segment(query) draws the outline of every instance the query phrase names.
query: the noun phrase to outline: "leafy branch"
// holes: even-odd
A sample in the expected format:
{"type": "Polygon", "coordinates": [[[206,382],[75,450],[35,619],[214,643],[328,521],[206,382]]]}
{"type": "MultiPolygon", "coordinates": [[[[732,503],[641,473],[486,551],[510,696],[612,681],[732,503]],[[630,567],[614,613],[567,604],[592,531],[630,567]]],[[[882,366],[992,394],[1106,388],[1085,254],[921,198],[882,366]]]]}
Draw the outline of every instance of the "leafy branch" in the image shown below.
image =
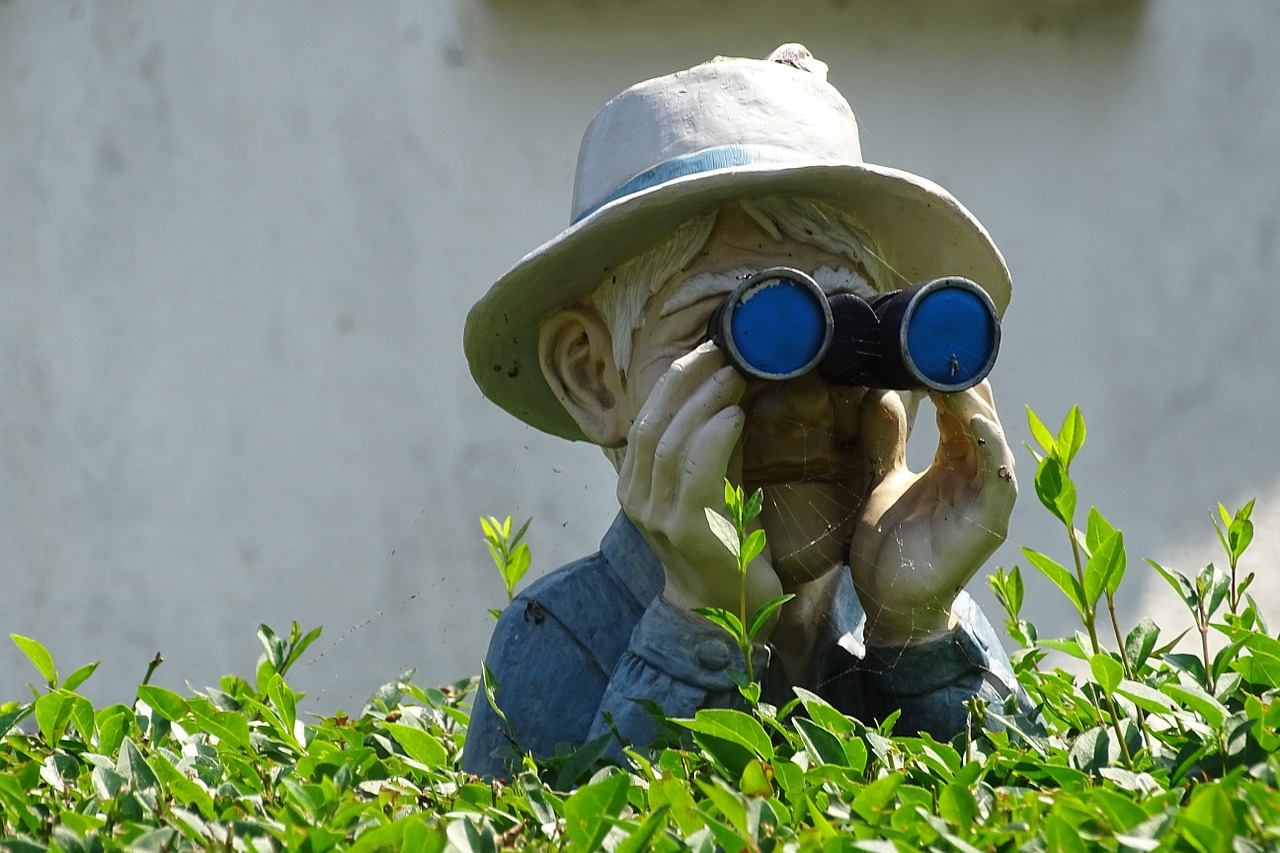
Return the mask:
{"type": "Polygon", "coordinates": [[[1252,541],[1254,533],[1251,517],[1255,501],[1251,500],[1232,515],[1223,504],[1218,503],[1218,511],[1222,526],[1214,519],[1214,528],[1227,555],[1230,571],[1230,584],[1228,594],[1228,604],[1231,614],[1237,615],[1246,589],[1251,585],[1255,577],[1254,573],[1250,573],[1239,581],[1237,573],[1239,559],[1252,541]]]}
{"type": "MultiPolygon", "coordinates": [[[[494,517],[480,518],[486,545],[505,585],[509,605],[513,601],[515,587],[527,572],[531,563],[531,556],[527,543],[522,541],[527,531],[532,519],[527,519],[521,527],[512,535],[512,520],[510,515],[500,522],[494,517]]],[[[489,612],[496,620],[502,611],[492,608],[489,612]]]]}
{"type": "Polygon", "coordinates": [[[1074,605],[1086,628],[1090,648],[1087,658],[1110,714],[1109,719],[1128,766],[1132,769],[1133,763],[1127,740],[1121,731],[1113,689],[1125,678],[1133,680],[1135,672],[1124,652],[1126,647],[1115,605],[1115,595],[1125,574],[1127,559],[1122,532],[1116,530],[1096,508],[1090,508],[1084,532],[1076,528],[1077,490],[1070,476],[1070,466],[1084,444],[1087,432],[1084,419],[1078,407],[1072,407],[1055,436],[1029,407],[1028,420],[1032,434],[1043,453],[1028,446],[1037,463],[1035,489],[1040,502],[1065,526],[1071,548],[1073,573],[1046,555],[1028,548],[1022,550],[1027,559],[1062,591],[1074,605]],[[1098,640],[1097,617],[1099,602],[1104,597],[1119,652],[1115,657],[1105,651],[1098,640]]]}
{"type": "Polygon", "coordinates": [[[718,607],[694,608],[695,612],[707,618],[733,635],[744,658],[747,683],[756,683],[751,651],[755,639],[777,610],[795,595],[785,594],[774,598],[757,607],[748,617],[746,595],[746,577],[749,563],[762,553],[767,542],[764,529],[749,529],[760,512],[763,504],[763,492],[759,488],[747,499],[741,486],[735,486],[726,479],[724,495],[726,516],[709,507],[705,508],[707,523],[714,534],[736,560],[739,580],[739,607],[737,613],[718,607]]]}

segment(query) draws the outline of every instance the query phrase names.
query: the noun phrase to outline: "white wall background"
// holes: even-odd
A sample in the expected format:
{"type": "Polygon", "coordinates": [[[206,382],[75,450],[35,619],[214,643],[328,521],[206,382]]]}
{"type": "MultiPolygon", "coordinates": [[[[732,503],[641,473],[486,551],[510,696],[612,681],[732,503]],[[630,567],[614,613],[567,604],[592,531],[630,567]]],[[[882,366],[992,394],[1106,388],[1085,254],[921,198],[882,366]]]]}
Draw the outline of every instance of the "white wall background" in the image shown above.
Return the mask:
{"type": "MultiPolygon", "coordinates": [[[[1280,470],[1271,438],[1280,413],[1280,290],[1280,6],[1271,0],[1110,2],[713,0],[192,3],[0,1],[0,629],[43,639],[66,672],[89,659],[105,661],[84,691],[98,702],[126,700],[157,650],[167,659],[152,680],[180,690],[254,667],[257,623],[326,627],[295,675],[313,710],[358,709],[372,688],[410,666],[431,684],[475,673],[502,590],[478,536],[479,514],[531,516],[535,570],[545,571],[592,548],[613,514],[612,472],[594,449],[544,438],[485,402],[469,381],[459,344],[465,310],[507,266],[565,225],[578,137],[594,110],[626,85],[721,54],[763,56],[782,41],[806,42],[859,113],[867,159],[925,174],[953,190],[989,227],[1012,267],[1016,288],[994,381],[1012,438],[1026,440],[1024,405],[1055,422],[1076,402],[1089,420],[1090,440],[1074,471],[1084,495],[1127,531],[1132,575],[1124,619],[1166,606],[1137,559],[1147,555],[1193,570],[1214,554],[1208,508],[1259,496],[1258,521],[1275,526],[1280,470]]],[[[1009,544],[992,564],[1019,561],[1022,544],[1063,555],[1066,541],[1033,498],[1030,458],[1020,451],[1023,494],[1009,544]]],[[[20,698],[35,673],[8,642],[0,646],[0,700],[20,698]]],[[[1058,593],[1038,583],[1030,595],[1044,635],[1072,626],[1058,593]]],[[[1278,548],[1263,529],[1253,565],[1266,573],[1278,548]]]]}

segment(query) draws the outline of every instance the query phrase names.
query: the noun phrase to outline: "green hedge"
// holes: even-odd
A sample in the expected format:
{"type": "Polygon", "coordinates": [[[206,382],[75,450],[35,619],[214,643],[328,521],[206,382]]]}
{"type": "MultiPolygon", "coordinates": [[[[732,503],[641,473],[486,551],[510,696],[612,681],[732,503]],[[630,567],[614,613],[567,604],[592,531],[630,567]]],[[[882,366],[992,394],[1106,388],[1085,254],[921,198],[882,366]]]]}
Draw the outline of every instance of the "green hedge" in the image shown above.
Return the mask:
{"type": "Polygon", "coordinates": [[[1154,623],[1115,624],[1114,597],[1128,566],[1122,535],[1093,509],[1079,530],[1070,466],[1084,439],[1084,421],[1074,409],[1056,435],[1030,416],[1038,449],[1035,493],[1065,527],[1067,560],[1027,550],[1027,561],[1053,580],[1080,614],[1082,631],[1065,640],[1042,640],[1021,616],[1022,580],[1019,570],[1000,571],[990,580],[1006,612],[1018,677],[1038,707],[1031,720],[975,705],[975,717],[1004,721],[1007,731],[989,734],[980,726],[948,743],[892,735],[892,720],[870,729],[803,691],[787,709],[756,703],[752,711],[710,710],[667,724],[669,747],[656,753],[632,749],[627,768],[601,764],[599,741],[546,762],[519,758],[510,783],[482,782],[457,770],[471,700],[487,701],[474,682],[424,690],[405,676],[379,690],[357,717],[301,718],[286,674],[318,634],[293,627],[287,639],[262,626],[264,654],[253,680],[226,676],[217,689],[185,696],[143,683],[133,704],[96,708],[76,692],[94,664],[61,678],[47,650],[34,639],[12,637],[40,674],[29,699],[0,703],[0,850],[507,850],[1037,850],[1280,850],[1279,734],[1280,642],[1267,631],[1239,564],[1252,536],[1251,504],[1234,513],[1218,508],[1226,568],[1208,567],[1192,578],[1152,564],[1187,603],[1193,653],[1177,651],[1154,623]],[[1050,650],[1081,658],[1093,677],[1077,677],[1043,665],[1050,650]],[[1211,635],[1224,647],[1210,653],[1211,635]]]}

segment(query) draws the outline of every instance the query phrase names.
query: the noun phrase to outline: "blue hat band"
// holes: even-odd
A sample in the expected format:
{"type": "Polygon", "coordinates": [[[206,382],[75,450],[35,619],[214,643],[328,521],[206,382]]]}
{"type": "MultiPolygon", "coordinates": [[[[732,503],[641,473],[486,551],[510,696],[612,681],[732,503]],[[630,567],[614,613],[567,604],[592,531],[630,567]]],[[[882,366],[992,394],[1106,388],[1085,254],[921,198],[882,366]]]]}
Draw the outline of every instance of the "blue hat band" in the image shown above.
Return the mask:
{"type": "Polygon", "coordinates": [[[629,179],[611,193],[587,208],[572,220],[574,225],[606,205],[625,197],[686,177],[731,168],[767,164],[792,164],[811,161],[811,156],[781,146],[744,144],[714,147],[666,160],[629,179]]]}

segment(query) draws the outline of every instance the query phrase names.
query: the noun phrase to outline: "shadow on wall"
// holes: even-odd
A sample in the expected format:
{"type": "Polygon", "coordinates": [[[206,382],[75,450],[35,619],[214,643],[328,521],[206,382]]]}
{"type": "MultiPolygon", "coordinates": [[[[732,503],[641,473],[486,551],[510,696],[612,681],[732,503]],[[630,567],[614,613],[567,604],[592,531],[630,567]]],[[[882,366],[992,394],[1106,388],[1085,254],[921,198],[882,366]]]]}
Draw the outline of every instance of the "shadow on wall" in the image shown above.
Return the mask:
{"type": "Polygon", "coordinates": [[[943,4],[925,0],[886,3],[881,0],[810,0],[781,4],[766,0],[734,2],[730,16],[728,4],[711,0],[658,0],[641,4],[617,0],[486,0],[462,2],[457,6],[468,42],[476,37],[525,64],[531,49],[554,62],[576,64],[576,55],[596,60],[618,58],[607,49],[621,40],[648,47],[648,55],[658,57],[691,36],[700,40],[715,39],[729,47],[745,41],[776,46],[779,39],[801,40],[801,36],[824,35],[823,42],[835,34],[853,44],[866,44],[883,49],[908,33],[945,34],[949,39],[962,40],[1007,29],[1035,33],[1057,32],[1065,36],[1121,45],[1131,40],[1140,28],[1147,0],[1052,0],[1031,4],[1018,0],[964,0],[943,4]],[[824,26],[827,16],[860,23],[853,34],[824,26]],[[542,53],[550,42],[562,40],[573,43],[570,53],[542,53]],[[672,34],[671,22],[680,22],[680,35],[672,34]]]}
{"type": "MultiPolygon", "coordinates": [[[[1250,500],[1255,500],[1253,516],[1254,538],[1237,565],[1237,578],[1240,583],[1251,573],[1255,575],[1246,592],[1259,603],[1260,612],[1273,632],[1280,621],[1280,578],[1273,568],[1280,563],[1280,514],[1275,511],[1280,505],[1280,480],[1258,496],[1238,495],[1233,502],[1222,502],[1230,514],[1250,500]]],[[[1187,540],[1151,558],[1165,568],[1177,570],[1192,580],[1210,562],[1223,572],[1229,572],[1229,562],[1212,525],[1218,514],[1215,509],[1212,519],[1206,515],[1201,524],[1190,525],[1195,532],[1187,540]]],[[[1200,653],[1200,639],[1186,606],[1166,582],[1158,580],[1145,586],[1131,620],[1135,622],[1143,616],[1150,616],[1169,637],[1190,628],[1180,645],[1183,650],[1200,653]]],[[[1154,569],[1138,561],[1143,555],[1130,554],[1130,570],[1155,574],[1154,569]]],[[[1213,631],[1209,638],[1211,650],[1217,650],[1226,644],[1224,636],[1213,631]]],[[[1222,613],[1220,609],[1214,622],[1220,622],[1222,613]]]]}

